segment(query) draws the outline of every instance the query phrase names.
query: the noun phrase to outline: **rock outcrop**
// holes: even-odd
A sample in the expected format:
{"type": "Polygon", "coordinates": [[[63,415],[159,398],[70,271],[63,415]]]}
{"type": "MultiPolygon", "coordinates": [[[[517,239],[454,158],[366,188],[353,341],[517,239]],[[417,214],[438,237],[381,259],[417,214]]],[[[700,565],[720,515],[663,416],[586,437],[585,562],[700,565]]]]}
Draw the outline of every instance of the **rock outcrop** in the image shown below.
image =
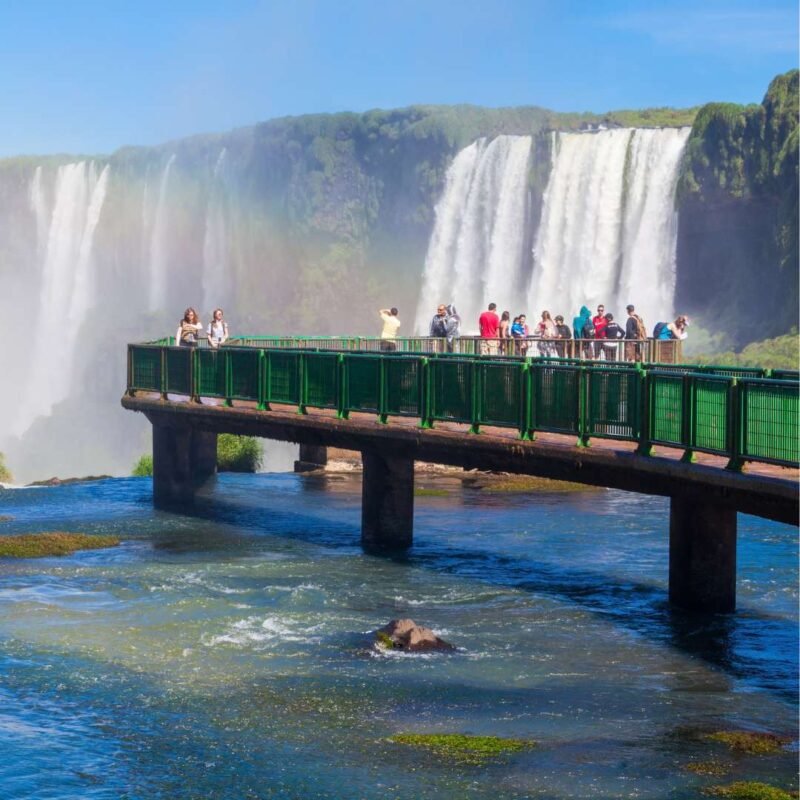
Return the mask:
{"type": "Polygon", "coordinates": [[[376,632],[376,643],[383,648],[399,650],[410,652],[425,652],[436,651],[451,652],[455,650],[454,646],[437,636],[431,629],[417,625],[412,619],[400,619],[391,621],[385,626],[376,632]]]}

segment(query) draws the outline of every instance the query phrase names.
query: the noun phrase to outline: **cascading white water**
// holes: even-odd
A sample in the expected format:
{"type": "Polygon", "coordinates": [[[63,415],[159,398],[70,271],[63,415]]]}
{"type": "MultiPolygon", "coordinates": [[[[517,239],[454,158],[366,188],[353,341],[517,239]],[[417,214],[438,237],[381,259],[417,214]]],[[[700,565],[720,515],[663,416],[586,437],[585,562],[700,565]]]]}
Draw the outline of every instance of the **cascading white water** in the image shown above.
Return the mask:
{"type": "MultiPolygon", "coordinates": [[[[109,171],[106,165],[98,176],[95,162],[79,162],[59,166],[55,181],[53,208],[41,272],[40,294],[32,331],[34,341],[23,399],[16,407],[17,415],[10,432],[17,434],[23,433],[38,416],[48,414],[53,406],[65,398],[69,392],[79,333],[86,314],[95,301],[95,277],[92,250],[94,235],[104,203],[109,171]]],[[[35,172],[31,188],[32,197],[37,179],[35,172]]]]}
{"type": "Polygon", "coordinates": [[[534,246],[534,267],[526,303],[536,316],[544,309],[572,318],[583,304],[593,310],[601,302],[621,320],[625,319],[625,306],[632,302],[648,324],[669,317],[673,311],[676,232],[674,197],[680,157],[690,130],[686,129],[620,129],[584,134],[566,133],[554,134],[554,154],[552,171],[544,197],[542,216],[534,246]]]}
{"type": "Polygon", "coordinates": [[[36,223],[36,250],[37,258],[41,259],[46,249],[48,228],[49,213],[42,183],[42,166],[37,166],[35,170],[29,191],[29,195],[30,207],[34,214],[36,223]]]}
{"type": "Polygon", "coordinates": [[[203,264],[202,281],[203,295],[202,314],[210,313],[215,307],[225,306],[231,295],[233,281],[228,269],[228,247],[225,211],[225,194],[226,190],[225,169],[227,151],[224,147],[220,152],[214,167],[206,212],[205,231],[203,247],[203,264]]]}
{"type": "Polygon", "coordinates": [[[154,312],[162,309],[166,302],[167,289],[168,249],[168,235],[167,222],[168,210],[166,202],[170,175],[176,156],[172,154],[163,169],[159,185],[159,190],[157,204],[153,222],[150,243],[150,252],[148,282],[149,292],[148,310],[154,312]]]}
{"type": "Polygon", "coordinates": [[[416,333],[426,334],[437,304],[454,302],[463,320],[462,331],[469,332],[476,328],[478,316],[488,302],[493,301],[501,308],[510,307],[520,289],[524,271],[527,222],[527,181],[532,137],[502,135],[487,143],[483,138],[470,145],[458,154],[448,170],[444,192],[436,208],[436,222],[428,251],[415,324],[416,333]]]}

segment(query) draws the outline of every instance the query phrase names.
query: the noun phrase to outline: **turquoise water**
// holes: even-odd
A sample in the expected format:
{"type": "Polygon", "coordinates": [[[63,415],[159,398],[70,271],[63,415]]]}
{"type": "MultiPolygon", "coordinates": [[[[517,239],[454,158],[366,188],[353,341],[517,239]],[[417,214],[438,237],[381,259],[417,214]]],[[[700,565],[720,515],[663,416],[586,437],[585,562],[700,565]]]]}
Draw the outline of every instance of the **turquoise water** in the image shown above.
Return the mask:
{"type": "Polygon", "coordinates": [[[798,606],[796,528],[740,516],[738,610],[734,616],[700,617],[675,613],[666,605],[668,515],[665,500],[611,491],[492,495],[445,478],[425,478],[425,486],[449,489],[449,496],[417,498],[414,548],[407,558],[387,559],[364,555],[359,548],[360,482],[357,476],[223,475],[190,516],[153,511],[148,478],[0,492],[0,512],[14,518],[0,527],[9,534],[56,529],[118,534],[125,540],[121,547],[55,559],[0,562],[0,797],[14,798],[696,798],[703,786],[745,779],[796,788],[798,606]],[[483,766],[461,766],[387,740],[399,732],[458,732],[534,739],[537,747],[483,766]],[[372,649],[370,631],[401,615],[432,627],[460,649],[454,655],[386,655],[372,649]],[[773,757],[741,756],[687,734],[724,728],[787,734],[795,742],[773,757]],[[685,770],[689,763],[711,759],[725,764],[725,778],[702,777],[685,770]]]}

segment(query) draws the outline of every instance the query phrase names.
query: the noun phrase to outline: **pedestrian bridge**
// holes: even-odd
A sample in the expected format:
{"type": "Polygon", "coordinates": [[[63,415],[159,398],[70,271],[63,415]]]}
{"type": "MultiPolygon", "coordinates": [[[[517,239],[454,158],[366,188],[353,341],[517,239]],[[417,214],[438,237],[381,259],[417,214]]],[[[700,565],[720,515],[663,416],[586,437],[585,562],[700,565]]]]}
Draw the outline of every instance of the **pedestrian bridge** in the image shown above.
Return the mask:
{"type": "Polygon", "coordinates": [[[670,601],[685,608],[730,612],[735,606],[736,558],[736,515],[739,511],[793,524],[798,519],[798,374],[794,372],[652,363],[475,355],[409,351],[377,352],[335,347],[335,339],[250,339],[231,342],[220,349],[171,347],[169,340],[128,346],[128,384],[123,407],[145,413],[153,425],[154,501],[159,507],[191,503],[196,489],[215,472],[216,435],[225,432],[299,442],[304,460],[323,461],[327,445],[363,453],[362,542],[370,550],[400,549],[412,545],[414,464],[416,460],[464,467],[520,473],[670,497],[670,601]]]}

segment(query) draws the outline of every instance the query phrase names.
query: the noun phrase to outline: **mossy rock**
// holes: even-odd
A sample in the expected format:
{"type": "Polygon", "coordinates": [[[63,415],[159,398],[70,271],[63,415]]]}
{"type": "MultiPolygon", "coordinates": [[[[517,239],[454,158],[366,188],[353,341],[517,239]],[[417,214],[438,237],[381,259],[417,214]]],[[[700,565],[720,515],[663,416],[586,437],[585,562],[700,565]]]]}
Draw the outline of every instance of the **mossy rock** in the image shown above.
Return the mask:
{"type": "Polygon", "coordinates": [[[419,497],[446,497],[450,495],[449,491],[445,489],[427,488],[415,488],[414,492],[414,496],[419,497]]]}
{"type": "Polygon", "coordinates": [[[729,773],[730,767],[718,761],[712,760],[693,762],[685,765],[684,769],[695,774],[699,775],[719,777],[729,773]]]}
{"type": "Polygon", "coordinates": [[[31,558],[68,555],[80,550],[99,549],[118,545],[120,541],[118,537],[107,535],[90,535],[78,533],[60,532],[49,532],[45,533],[0,537],[0,558],[31,558]]]}
{"type": "Polygon", "coordinates": [[[8,522],[13,520],[13,517],[8,515],[0,515],[0,523],[3,523],[8,522]]]}
{"type": "Polygon", "coordinates": [[[395,645],[394,641],[390,635],[382,631],[376,631],[375,635],[376,639],[376,644],[380,647],[387,649],[395,649],[395,645]]]}
{"type": "Polygon", "coordinates": [[[723,786],[716,786],[703,790],[706,795],[725,798],[732,800],[796,800],[797,794],[791,794],[786,791],[770,785],[758,782],[741,781],[723,786]]]}
{"type": "Polygon", "coordinates": [[[534,748],[537,744],[533,741],[492,736],[476,736],[461,734],[409,734],[398,734],[389,738],[391,742],[427,750],[437,756],[460,764],[473,765],[481,765],[493,760],[534,748]]]}
{"type": "Polygon", "coordinates": [[[721,731],[708,734],[704,738],[727,745],[731,750],[750,755],[764,755],[779,752],[789,740],[774,734],[743,731],[721,731]]]}
{"type": "Polygon", "coordinates": [[[503,475],[495,478],[481,478],[476,481],[477,488],[486,493],[495,494],[533,493],[538,492],[547,492],[562,493],[592,491],[596,491],[596,488],[577,483],[555,480],[532,476],[516,475],[503,475]]]}

